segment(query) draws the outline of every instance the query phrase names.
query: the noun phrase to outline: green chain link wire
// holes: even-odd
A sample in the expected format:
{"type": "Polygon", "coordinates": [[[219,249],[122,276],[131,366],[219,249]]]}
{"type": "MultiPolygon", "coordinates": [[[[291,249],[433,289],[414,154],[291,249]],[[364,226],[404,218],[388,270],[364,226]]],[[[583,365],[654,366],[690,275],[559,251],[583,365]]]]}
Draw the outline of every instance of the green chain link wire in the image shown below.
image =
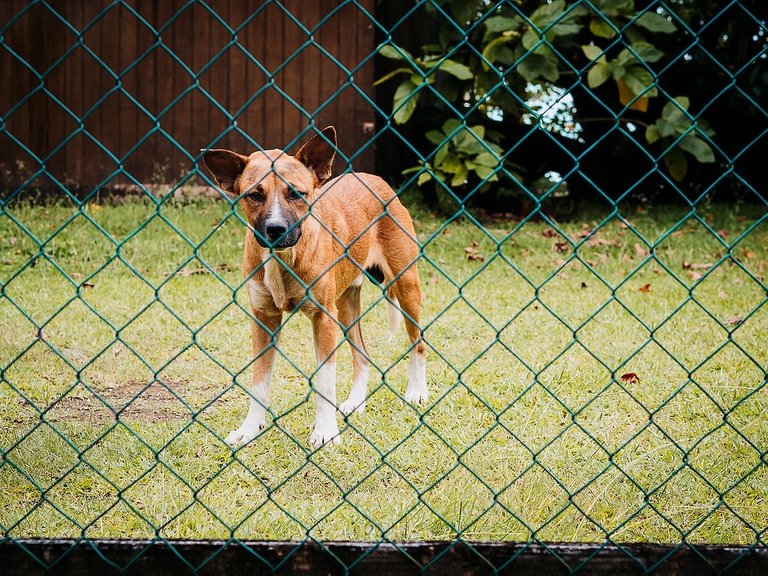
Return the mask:
{"type": "MultiPolygon", "coordinates": [[[[765,281],[732,254],[734,249],[768,221],[767,210],[729,243],[696,208],[728,178],[736,178],[761,204],[768,207],[768,200],[733,167],[768,131],[766,127],[734,154],[721,147],[716,138],[696,130],[697,123],[726,91],[735,91],[765,121],[768,119],[765,105],[738,82],[758,59],[766,56],[765,48],[737,69],[725,68],[699,39],[713,23],[730,9],[743,9],[764,32],[766,23],[736,0],[726,4],[699,30],[694,30],[663,2],[650,2],[621,29],[599,9],[605,3],[579,0],[541,29],[512,2],[486,2],[484,13],[465,26],[451,16],[447,2],[420,0],[404,7],[396,22],[384,27],[358,0],[340,1],[310,29],[279,0],[270,0],[254,6],[243,22],[234,27],[216,10],[216,3],[190,0],[157,28],[126,0],[113,0],[79,29],[65,18],[55,1],[32,0],[9,16],[0,29],[0,50],[35,79],[30,90],[0,116],[0,133],[17,152],[32,159],[37,167],[1,199],[0,214],[33,244],[35,253],[22,265],[2,278],[0,299],[35,328],[39,336],[0,365],[0,386],[35,413],[36,424],[3,437],[0,473],[12,470],[40,493],[37,503],[10,524],[2,524],[4,541],[16,541],[20,528],[40,507],[47,506],[80,530],[81,540],[112,507],[86,522],[49,496],[74,473],[84,466],[117,495],[117,501],[153,530],[153,542],[166,542],[174,550],[165,530],[188,512],[202,508],[229,530],[229,544],[241,541],[235,532],[273,505],[304,532],[292,553],[269,569],[278,570],[309,540],[326,548],[317,533],[323,522],[348,506],[379,531],[382,538],[366,552],[368,555],[383,543],[393,543],[404,555],[409,553],[397,544],[395,529],[426,508],[450,530],[450,539],[468,541],[471,529],[496,506],[530,533],[530,542],[543,542],[546,532],[571,507],[599,529],[602,547],[621,546],[613,536],[650,509],[679,534],[678,547],[693,546],[687,538],[722,508],[736,517],[755,533],[751,548],[765,547],[765,526],[753,525],[725,500],[747,476],[766,470],[766,446],[729,421],[729,414],[766,389],[764,357],[753,353],[732,336],[736,329],[714,314],[691,286],[656,251],[689,223],[695,223],[717,242],[720,252],[698,281],[703,283],[726,263],[732,263],[761,290],[760,303],[743,313],[740,326],[764,312],[766,299],[765,281]],[[449,367],[455,383],[432,391],[436,397],[426,408],[411,411],[418,424],[385,447],[366,435],[366,428],[354,418],[344,419],[347,430],[353,431],[380,464],[351,480],[339,477],[322,464],[285,422],[304,402],[295,404],[271,419],[268,430],[277,430],[304,456],[305,462],[275,483],[261,479],[251,468],[246,449],[238,450],[200,485],[177,470],[168,455],[185,433],[200,427],[223,442],[222,429],[215,429],[200,416],[236,388],[242,398],[249,393],[237,380],[248,376],[256,357],[234,370],[201,342],[207,328],[231,308],[253,319],[251,311],[238,298],[253,274],[233,285],[227,275],[207,261],[201,249],[232,221],[249,227],[231,198],[225,215],[200,238],[184,232],[166,211],[176,193],[200,177],[213,186],[208,176],[198,168],[202,155],[184,149],[166,128],[170,113],[187,95],[200,94],[226,119],[227,127],[211,137],[210,149],[234,134],[260,150],[260,145],[237,124],[245,112],[269,92],[300,113],[305,126],[285,147],[287,151],[316,132],[315,118],[349,89],[378,115],[379,130],[363,147],[345,152],[343,142],[337,154],[347,166],[359,161],[385,134],[422,161],[422,168],[411,174],[401,188],[413,188],[427,172],[437,179],[427,163],[433,162],[440,147],[470,128],[467,118],[480,109],[481,101],[463,108],[437,89],[433,81],[443,63],[467,49],[492,71],[495,65],[468,40],[501,7],[515,10],[539,38],[510,68],[512,70],[545,47],[567,66],[575,79],[565,92],[583,87],[589,66],[577,68],[546,35],[578,8],[587,8],[616,34],[614,44],[626,47],[635,58],[642,60],[633,47],[623,42],[621,34],[643,16],[663,8],[691,42],[655,73],[655,80],[627,104],[627,109],[653,90],[674,103],[674,95],[667,92],[657,78],[681,62],[688,50],[698,49],[730,80],[695,116],[679,105],[679,111],[691,124],[657,158],[642,148],[643,159],[655,167],[650,171],[679,193],[676,182],[659,169],[659,159],[694,133],[726,161],[724,169],[697,197],[686,201],[686,215],[653,240],[620,211],[620,203],[642,187],[644,176],[615,198],[582,170],[582,161],[617,133],[629,139],[633,137],[613,111],[613,126],[577,154],[552,138],[573,166],[562,177],[581,176],[610,208],[586,234],[573,239],[563,224],[546,212],[545,202],[555,195],[556,184],[540,195],[527,189],[517,175],[505,166],[537,130],[536,127],[504,151],[490,175],[518,184],[534,208],[500,237],[488,229],[466,203],[479,193],[486,178],[464,196],[442,182],[442,190],[458,207],[421,240],[420,264],[440,275],[455,297],[423,327],[426,334],[439,330],[442,314],[454,305],[463,304],[483,327],[496,335],[486,346],[481,344],[464,366],[456,365],[436,341],[427,339],[430,358],[449,367]],[[317,40],[318,32],[345,8],[352,7],[364,16],[383,40],[382,46],[391,46],[412,69],[418,82],[412,97],[428,95],[460,122],[425,156],[395,127],[398,110],[385,110],[354,78],[378,56],[378,49],[349,68],[317,40]],[[154,41],[122,70],[114,70],[87,44],[86,35],[119,6],[151,33],[154,41]],[[720,429],[735,434],[760,457],[751,470],[724,491],[718,482],[688,465],[691,453],[720,429]],[[344,80],[314,112],[302,107],[276,79],[304,50],[315,49],[341,71],[344,80]],[[79,115],[48,87],[47,78],[73,54],[82,51],[98,63],[114,84],[79,115]],[[225,31],[228,41],[196,72],[161,39],[183,13],[196,6],[225,31]],[[153,375],[130,401],[118,409],[82,375],[119,343],[153,375]],[[144,191],[153,211],[120,241],[87,208],[99,191],[120,176],[144,191]],[[24,58],[6,38],[31,10],[44,10],[75,37],[74,43],[42,70],[24,58]],[[231,291],[231,298],[195,327],[167,302],[160,293],[193,264],[231,291]],[[42,336],[46,328],[72,304],[82,305],[115,335],[81,364],[42,336]],[[395,43],[393,35],[426,7],[463,38],[426,72],[395,43]],[[731,346],[760,371],[764,380],[728,410],[696,379],[696,373],[731,346]],[[115,263],[125,269],[153,295],[126,322],[115,321],[84,297],[87,284],[115,263]],[[156,382],[188,411],[191,418],[158,446],[124,418],[124,411],[156,382]],[[620,389],[640,407],[648,421],[616,446],[606,447],[579,418],[613,388],[620,389]],[[307,38],[272,71],[239,41],[238,36],[272,6],[307,38]],[[686,376],[685,382],[655,407],[647,406],[619,376],[653,346],[663,351],[686,376]],[[148,278],[125,256],[124,247],[159,223],[170,228],[191,253],[158,283],[148,278]],[[120,156],[87,130],[86,123],[112,96],[119,95],[152,122],[152,127],[120,156]],[[170,142],[192,167],[159,198],[151,193],[124,165],[155,136],[170,142]],[[187,352],[199,352],[231,378],[230,385],[196,408],[170,385],[166,385],[161,374],[187,352]],[[656,266],[687,294],[662,320],[654,325],[616,295],[650,264],[656,266]],[[658,336],[686,306],[693,305],[728,335],[702,358],[692,363],[679,358],[658,336]],[[24,143],[9,126],[15,116],[35,97],[44,97],[61,109],[76,127],[46,154],[24,143]],[[128,75],[135,74],[142,62],[163,53],[188,76],[191,82],[155,114],[123,84],[128,75]],[[532,377],[500,410],[474,389],[467,373],[498,345],[532,377]],[[74,277],[49,251],[52,241],[80,218],[89,224],[110,247],[110,256],[84,279],[74,277]],[[688,388],[702,394],[722,412],[722,423],[700,436],[691,447],[653,422],[688,388]],[[80,137],[91,143],[116,166],[81,199],[46,166],[80,137]],[[234,49],[265,76],[265,84],[231,111],[200,83],[218,61],[234,49]],[[573,264],[589,272],[590,278],[611,295],[583,319],[563,318],[541,293],[573,264]],[[11,370],[41,343],[76,376],[66,389],[58,390],[48,404],[40,404],[15,382],[11,370]],[[663,434],[665,441],[683,457],[664,479],[649,489],[616,461],[616,456],[650,430],[663,434]],[[237,466],[252,471],[250,478],[269,494],[236,523],[219,519],[216,508],[197,496],[237,466]],[[617,221],[637,240],[644,254],[617,283],[603,276],[584,253],[600,231],[617,221]],[[616,365],[591,350],[585,333],[600,315],[615,306],[649,336],[616,365]],[[690,471],[718,497],[717,503],[692,526],[678,526],[672,516],[653,502],[678,473],[690,471]],[[502,338],[535,308],[546,313],[570,336],[568,343],[541,363],[534,363],[502,338]],[[564,259],[542,278],[534,279],[505,249],[526,229],[543,222],[566,243],[564,259]],[[113,433],[129,432],[154,461],[127,485],[120,485],[94,464],[87,455],[113,433]],[[500,263],[524,281],[532,296],[500,323],[466,295],[474,282],[487,280],[500,263]],[[146,359],[126,335],[135,321],[157,306],[184,329],[187,340],[160,364],[146,359]],[[616,473],[642,495],[643,504],[625,514],[618,524],[604,528],[578,497],[601,477],[616,473]],[[466,472],[493,497],[471,521],[460,524],[445,516],[427,497],[429,491],[454,473],[466,472]],[[479,233],[492,250],[464,279],[457,279],[430,252],[443,234],[462,221],[479,233]],[[84,445],[50,417],[52,410],[79,387],[84,387],[115,418],[84,445]],[[53,268],[67,282],[67,297],[41,322],[9,288],[40,260],[53,268]],[[527,445],[525,435],[504,421],[533,391],[544,391],[570,421],[537,447],[527,445]],[[45,239],[13,211],[13,203],[47,177],[58,193],[76,207],[45,239]],[[459,447],[448,441],[443,430],[432,422],[458,387],[470,395],[494,420],[479,436],[459,447]],[[575,489],[546,465],[546,452],[577,430],[599,448],[603,462],[575,489]],[[547,382],[546,375],[575,352],[582,352],[611,377],[576,408],[547,382]],[[45,426],[78,457],[46,486],[14,455],[38,429],[45,426]],[[501,501],[529,473],[542,473],[568,497],[541,524],[532,525],[521,512],[501,501]],[[272,496],[310,468],[342,496],[337,503],[309,524],[300,513],[272,496]],[[194,496],[161,525],[124,495],[159,472],[169,475],[194,496]],[[498,488],[467,462],[498,431],[524,448],[528,461],[498,488]],[[350,494],[374,480],[383,469],[417,496],[383,526],[366,506],[357,504],[350,494]],[[425,489],[397,464],[398,451],[419,435],[428,434],[451,454],[451,465],[434,473],[431,486],[425,489]]],[[[402,401],[394,370],[410,350],[384,362],[370,359],[383,384],[369,392],[369,397],[384,388],[402,401]]],[[[513,98],[524,112],[537,116],[529,103],[509,89],[504,72],[498,71],[498,81],[487,94],[499,91],[513,98]]],[[[312,383],[317,370],[308,371],[278,345],[275,334],[272,344],[290,369],[312,383]]],[[[370,316],[386,295],[362,307],[361,319],[370,316]]],[[[421,570],[427,571],[451,550],[446,548],[421,570]]],[[[492,568],[496,572],[511,567],[517,557],[492,568]]],[[[661,566],[674,549],[654,566],[642,566],[648,573],[661,566]]],[[[193,572],[203,567],[178,556],[193,572]]],[[[95,547],[94,550],[106,562],[121,570],[95,547]]],[[[355,568],[336,557],[344,571],[355,568]]],[[[484,151],[496,154],[484,140],[484,151]]]]}

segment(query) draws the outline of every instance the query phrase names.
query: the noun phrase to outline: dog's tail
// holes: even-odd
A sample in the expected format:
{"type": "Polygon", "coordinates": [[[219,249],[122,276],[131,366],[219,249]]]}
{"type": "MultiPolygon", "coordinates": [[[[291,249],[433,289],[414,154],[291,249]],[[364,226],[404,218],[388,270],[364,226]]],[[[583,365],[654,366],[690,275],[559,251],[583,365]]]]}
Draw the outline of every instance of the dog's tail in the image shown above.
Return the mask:
{"type": "Polygon", "coordinates": [[[402,312],[400,308],[399,302],[392,289],[391,288],[387,290],[387,311],[389,330],[389,341],[391,342],[395,340],[402,317],[402,312]]]}

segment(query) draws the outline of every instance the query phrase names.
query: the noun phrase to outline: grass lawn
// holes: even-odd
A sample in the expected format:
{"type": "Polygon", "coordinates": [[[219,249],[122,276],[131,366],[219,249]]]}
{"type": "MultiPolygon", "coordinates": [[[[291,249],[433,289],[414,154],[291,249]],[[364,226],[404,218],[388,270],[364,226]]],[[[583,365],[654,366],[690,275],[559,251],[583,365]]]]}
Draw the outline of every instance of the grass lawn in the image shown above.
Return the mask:
{"type": "MultiPolygon", "coordinates": [[[[466,217],[449,223],[418,211],[415,222],[425,249],[420,269],[424,289],[430,404],[419,408],[404,402],[407,365],[405,332],[389,344],[380,288],[366,285],[363,329],[374,364],[367,413],[342,420],[342,446],[311,451],[308,442],[314,412],[307,376],[314,371],[309,322],[299,314],[287,320],[274,380],[271,424],[251,445],[233,452],[222,440],[244,418],[251,360],[247,298],[239,273],[243,227],[224,201],[197,199],[163,204],[129,199],[121,205],[89,205],[81,214],[71,207],[10,204],[0,216],[0,523],[5,537],[122,537],[375,540],[435,539],[653,542],[764,543],[768,520],[768,311],[765,279],[768,272],[768,223],[764,207],[703,206],[693,218],[684,208],[628,209],[621,219],[597,213],[564,223],[489,221],[483,230],[466,217]]],[[[346,344],[339,355],[339,399],[345,399],[351,382],[351,364],[346,344]]]]}

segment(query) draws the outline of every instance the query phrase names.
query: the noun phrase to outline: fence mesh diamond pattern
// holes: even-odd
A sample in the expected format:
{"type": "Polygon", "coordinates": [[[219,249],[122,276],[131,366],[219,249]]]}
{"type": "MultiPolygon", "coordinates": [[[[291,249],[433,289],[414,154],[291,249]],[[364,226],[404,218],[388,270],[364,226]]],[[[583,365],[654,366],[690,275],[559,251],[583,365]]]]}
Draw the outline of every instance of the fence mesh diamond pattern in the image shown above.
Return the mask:
{"type": "MultiPolygon", "coordinates": [[[[760,1],[606,0],[502,1],[420,0],[416,2],[173,0],[0,0],[0,56],[4,87],[0,96],[0,521],[4,543],[24,548],[29,539],[50,538],[94,544],[110,538],[147,540],[128,565],[156,546],[188,541],[295,541],[294,552],[307,543],[367,542],[359,558],[333,556],[344,571],[387,542],[408,556],[408,541],[439,540],[473,547],[476,542],[588,542],[621,549],[646,572],[663,565],[668,555],[645,565],[625,543],[663,543],[701,555],[710,543],[744,546],[725,569],[766,548],[768,521],[768,306],[768,214],[762,165],[768,133],[768,17],[760,1]],[[369,345],[371,380],[364,413],[337,414],[342,443],[316,449],[309,443],[317,370],[309,326],[298,311],[287,313],[270,346],[278,352],[266,428],[247,446],[230,448],[224,440],[244,417],[254,363],[248,283],[270,260],[240,274],[243,233],[253,234],[238,202],[216,188],[202,161],[202,150],[224,147],[244,153],[278,147],[290,152],[329,124],[339,132],[335,172],[377,172],[392,182],[414,219],[418,239],[429,401],[406,402],[409,347],[404,331],[387,340],[386,286],[365,282],[360,323],[369,345]]],[[[348,394],[353,370],[342,329],[338,350],[338,397],[348,394]]],[[[474,551],[485,570],[514,568],[519,551],[502,560],[485,558],[480,545],[474,551]]],[[[278,570],[287,559],[258,556],[264,570],[278,570]]],[[[68,552],[36,560],[53,572],[68,552]]],[[[183,559],[194,572],[209,560],[183,559]]]]}

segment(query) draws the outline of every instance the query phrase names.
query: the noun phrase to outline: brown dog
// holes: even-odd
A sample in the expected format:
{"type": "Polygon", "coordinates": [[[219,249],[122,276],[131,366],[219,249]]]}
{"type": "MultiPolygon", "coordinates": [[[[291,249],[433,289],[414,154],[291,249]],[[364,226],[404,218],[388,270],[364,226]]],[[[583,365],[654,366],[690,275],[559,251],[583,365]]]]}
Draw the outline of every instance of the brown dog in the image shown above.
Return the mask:
{"type": "Polygon", "coordinates": [[[335,351],[341,326],[352,349],[354,377],[349,397],[339,408],[344,415],[364,411],[369,377],[369,362],[360,327],[360,292],[365,269],[375,276],[382,276],[390,304],[390,331],[395,327],[402,309],[411,346],[409,377],[405,397],[408,402],[421,402],[427,399],[425,347],[420,326],[421,289],[416,264],[419,250],[411,218],[391,188],[380,178],[366,173],[349,173],[330,180],[337,136],[334,127],[327,127],[291,156],[281,150],[258,151],[247,157],[228,150],[206,150],[202,158],[220,188],[239,200],[249,225],[244,244],[243,272],[248,281],[249,294],[255,322],[251,331],[255,358],[249,412],[240,427],[229,434],[226,441],[233,446],[249,442],[264,428],[277,341],[283,314],[298,308],[312,320],[318,370],[311,377],[315,395],[316,417],[310,443],[316,448],[330,441],[340,443],[336,414],[335,351]]]}

